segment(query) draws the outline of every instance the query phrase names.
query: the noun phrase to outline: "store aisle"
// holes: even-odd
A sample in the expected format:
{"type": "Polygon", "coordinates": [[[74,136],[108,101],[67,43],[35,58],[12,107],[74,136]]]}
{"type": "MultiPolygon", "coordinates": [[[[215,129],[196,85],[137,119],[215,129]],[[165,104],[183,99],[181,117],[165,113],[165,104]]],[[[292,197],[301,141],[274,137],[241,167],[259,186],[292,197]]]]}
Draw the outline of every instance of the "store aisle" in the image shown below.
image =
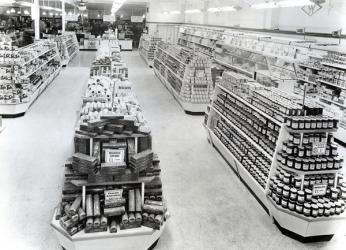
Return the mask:
{"type": "Polygon", "coordinates": [[[194,116],[186,115],[177,103],[140,57],[137,52],[122,52],[123,58],[128,63],[130,80],[134,83],[136,94],[147,118],[152,127],[154,151],[158,153],[161,161],[164,195],[168,202],[168,207],[172,215],[166,230],[158,243],[157,250],[196,249],[277,249],[278,244],[283,249],[310,249],[318,247],[327,247],[331,249],[341,249],[346,242],[344,235],[336,236],[330,242],[309,244],[305,245],[282,235],[259,204],[216,151],[208,144],[205,131],[202,126],[203,116],[194,116]]]}
{"type": "MultiPolygon", "coordinates": [[[[85,85],[89,75],[89,67],[73,67],[67,66],[36,101],[24,117],[5,120],[6,128],[0,135],[0,195],[1,199],[0,206],[0,218],[1,224],[0,231],[1,245],[2,249],[44,250],[59,249],[53,231],[50,226],[53,210],[60,199],[63,170],[62,166],[67,157],[71,155],[73,143],[74,126],[77,118],[76,113],[79,109],[81,104],[81,96],[85,89],[85,85]]],[[[83,56],[84,62],[90,64],[95,55],[83,56]]],[[[79,61],[78,55],[73,60],[79,61]]]]}

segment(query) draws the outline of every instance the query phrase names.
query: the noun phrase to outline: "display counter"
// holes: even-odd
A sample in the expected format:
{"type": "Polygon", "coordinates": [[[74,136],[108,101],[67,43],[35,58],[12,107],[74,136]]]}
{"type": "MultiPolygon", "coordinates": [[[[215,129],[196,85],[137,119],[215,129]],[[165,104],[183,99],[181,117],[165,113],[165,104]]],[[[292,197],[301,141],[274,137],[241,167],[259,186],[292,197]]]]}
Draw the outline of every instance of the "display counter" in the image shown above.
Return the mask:
{"type": "Polygon", "coordinates": [[[123,40],[118,40],[118,42],[122,51],[132,51],[133,47],[132,48],[133,44],[133,40],[131,39],[127,39],[123,40]]]}

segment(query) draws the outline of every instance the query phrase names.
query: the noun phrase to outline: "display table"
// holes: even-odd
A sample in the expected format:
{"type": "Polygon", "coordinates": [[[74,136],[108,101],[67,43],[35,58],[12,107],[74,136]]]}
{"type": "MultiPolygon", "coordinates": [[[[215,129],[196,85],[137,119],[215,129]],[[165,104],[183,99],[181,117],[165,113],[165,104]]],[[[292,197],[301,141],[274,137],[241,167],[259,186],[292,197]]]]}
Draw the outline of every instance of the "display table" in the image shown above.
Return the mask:
{"type": "Polygon", "coordinates": [[[133,40],[131,39],[127,39],[123,40],[118,40],[118,42],[120,46],[122,51],[132,51],[133,47],[132,49],[133,40]]]}
{"type": "Polygon", "coordinates": [[[51,225],[56,235],[60,245],[67,250],[116,250],[114,249],[131,250],[135,249],[138,250],[147,250],[152,246],[156,244],[165,228],[167,221],[163,224],[160,230],[156,230],[143,226],[139,228],[130,229],[124,230],[120,230],[118,225],[118,233],[110,233],[109,230],[106,232],[94,233],[88,234],[82,231],[73,236],[71,236],[65,232],[65,230],[60,226],[59,221],[54,219],[56,214],[55,210],[53,218],[51,222],[51,225]]]}

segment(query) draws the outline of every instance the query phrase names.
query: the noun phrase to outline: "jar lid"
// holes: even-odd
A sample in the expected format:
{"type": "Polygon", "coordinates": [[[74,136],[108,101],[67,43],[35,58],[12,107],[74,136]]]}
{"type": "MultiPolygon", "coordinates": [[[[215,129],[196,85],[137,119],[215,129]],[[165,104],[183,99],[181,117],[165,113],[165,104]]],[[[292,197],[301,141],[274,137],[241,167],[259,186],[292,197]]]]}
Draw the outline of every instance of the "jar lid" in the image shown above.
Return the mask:
{"type": "Polygon", "coordinates": [[[323,197],[324,203],[329,203],[330,201],[330,199],[324,197],[324,199],[323,197]]]}
{"type": "Polygon", "coordinates": [[[304,194],[304,191],[300,190],[298,191],[298,195],[300,195],[304,196],[305,192],[304,194]]]}
{"type": "Polygon", "coordinates": [[[331,207],[329,203],[324,203],[324,207],[327,209],[330,209],[331,207]]]}
{"type": "Polygon", "coordinates": [[[282,188],[288,191],[290,190],[289,186],[287,185],[286,185],[282,188]]]}
{"type": "Polygon", "coordinates": [[[311,205],[308,203],[304,203],[304,208],[311,208],[311,205]]]}
{"type": "Polygon", "coordinates": [[[311,207],[313,209],[318,209],[318,208],[317,204],[312,204],[311,207]]]}
{"type": "Polygon", "coordinates": [[[324,200],[320,198],[319,200],[318,198],[318,203],[324,203],[324,200]]]}
{"type": "Polygon", "coordinates": [[[335,206],[337,207],[341,207],[341,202],[337,201],[336,203],[335,201],[335,206]]]}
{"type": "Polygon", "coordinates": [[[297,193],[297,189],[293,187],[293,188],[290,189],[290,192],[293,193],[297,193]]]}
{"type": "Polygon", "coordinates": [[[318,208],[323,208],[324,207],[323,203],[317,203],[318,208]]]}
{"type": "Polygon", "coordinates": [[[310,189],[306,189],[304,190],[306,194],[312,194],[312,191],[310,189]]]}
{"type": "Polygon", "coordinates": [[[333,187],[329,189],[332,191],[330,192],[338,192],[338,189],[333,187]]]}
{"type": "Polygon", "coordinates": [[[278,186],[281,188],[283,188],[284,184],[280,182],[279,181],[278,186]]]}

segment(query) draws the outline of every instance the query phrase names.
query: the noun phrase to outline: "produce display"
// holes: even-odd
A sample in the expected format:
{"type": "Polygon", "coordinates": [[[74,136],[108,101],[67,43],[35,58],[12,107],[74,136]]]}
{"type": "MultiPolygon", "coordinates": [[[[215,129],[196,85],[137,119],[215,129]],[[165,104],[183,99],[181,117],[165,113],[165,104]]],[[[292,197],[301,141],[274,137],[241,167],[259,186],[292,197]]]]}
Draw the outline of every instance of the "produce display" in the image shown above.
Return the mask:
{"type": "MultiPolygon", "coordinates": [[[[64,183],[61,202],[56,209],[53,228],[62,230],[70,236],[104,232],[103,236],[115,234],[125,230],[151,228],[157,230],[161,229],[168,217],[166,203],[163,197],[162,186],[160,175],[161,170],[159,158],[152,150],[151,129],[133,92],[131,83],[120,75],[114,77],[103,76],[90,76],[83,100],[83,105],[80,111],[80,118],[76,126],[74,141],[74,154],[65,164],[64,183]]],[[[142,233],[139,231],[134,231],[134,235],[142,233]]],[[[97,233],[95,237],[101,236],[97,233]]]]}
{"type": "Polygon", "coordinates": [[[161,38],[152,36],[147,34],[143,34],[140,39],[139,46],[138,51],[139,49],[139,53],[141,56],[149,66],[153,66],[152,65],[154,58],[154,53],[156,49],[157,44],[162,40],[161,38]]]}
{"type": "Polygon", "coordinates": [[[154,60],[154,69],[155,73],[180,104],[186,112],[195,113],[199,113],[203,112],[213,92],[213,86],[211,72],[211,63],[210,58],[193,52],[182,47],[166,44],[162,42],[158,44],[154,60]]]}
{"type": "Polygon", "coordinates": [[[1,74],[0,85],[0,114],[10,116],[24,114],[39,95],[52,81],[57,76],[60,71],[61,65],[60,58],[56,43],[49,40],[38,42],[25,47],[19,48],[12,46],[10,42],[4,37],[3,41],[0,45],[0,70],[1,74]]]}
{"type": "Polygon", "coordinates": [[[333,226],[344,219],[343,215],[346,199],[346,183],[342,177],[343,160],[338,153],[338,147],[334,140],[334,134],[338,131],[339,120],[331,116],[324,115],[322,107],[310,101],[303,102],[302,98],[293,94],[288,94],[275,88],[269,88],[255,82],[248,81],[246,77],[234,72],[224,71],[222,79],[218,79],[212,104],[208,107],[205,122],[205,127],[211,142],[229,163],[239,176],[276,221],[279,227],[293,232],[303,238],[313,236],[334,234],[333,226]]]}

